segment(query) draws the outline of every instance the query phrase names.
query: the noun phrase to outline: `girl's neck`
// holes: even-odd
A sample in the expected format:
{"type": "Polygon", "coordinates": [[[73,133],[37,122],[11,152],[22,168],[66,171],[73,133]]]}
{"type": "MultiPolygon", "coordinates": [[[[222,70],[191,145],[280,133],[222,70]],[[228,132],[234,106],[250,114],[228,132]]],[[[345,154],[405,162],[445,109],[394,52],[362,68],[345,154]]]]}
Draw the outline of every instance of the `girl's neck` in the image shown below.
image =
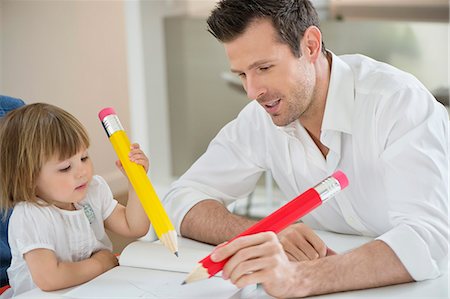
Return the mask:
{"type": "Polygon", "coordinates": [[[52,204],[60,209],[65,210],[71,211],[76,210],[76,208],[74,204],[72,203],[63,203],[57,202],[59,203],[52,203],[52,204]]]}

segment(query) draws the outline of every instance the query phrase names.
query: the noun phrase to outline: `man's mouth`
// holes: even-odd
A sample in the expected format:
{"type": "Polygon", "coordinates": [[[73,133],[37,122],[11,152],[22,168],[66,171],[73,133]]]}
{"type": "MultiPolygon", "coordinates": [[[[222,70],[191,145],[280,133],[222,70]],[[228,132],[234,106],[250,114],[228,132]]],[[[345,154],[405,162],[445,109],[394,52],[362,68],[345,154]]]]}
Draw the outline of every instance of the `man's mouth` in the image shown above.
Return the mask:
{"type": "Polygon", "coordinates": [[[273,114],[278,110],[281,99],[276,99],[278,100],[274,100],[264,103],[263,106],[265,109],[269,114],[273,114]]]}

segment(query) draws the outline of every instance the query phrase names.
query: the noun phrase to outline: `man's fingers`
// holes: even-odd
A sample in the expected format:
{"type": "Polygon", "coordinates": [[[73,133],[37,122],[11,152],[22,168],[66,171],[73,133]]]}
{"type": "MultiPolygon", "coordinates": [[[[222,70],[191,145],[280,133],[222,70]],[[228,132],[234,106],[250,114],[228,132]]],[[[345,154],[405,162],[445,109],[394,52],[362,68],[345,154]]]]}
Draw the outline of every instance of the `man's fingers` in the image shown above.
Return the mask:
{"type": "MultiPolygon", "coordinates": [[[[326,250],[327,248],[324,242],[320,239],[318,235],[314,233],[315,232],[311,230],[307,230],[305,234],[305,238],[307,242],[311,245],[314,251],[319,255],[314,258],[322,257],[326,256],[326,250]]],[[[308,256],[311,257],[311,255],[307,253],[308,256]]]]}
{"type": "Polygon", "coordinates": [[[276,264],[273,258],[269,257],[264,257],[262,258],[247,260],[238,264],[228,275],[231,282],[234,284],[240,279],[244,276],[260,271],[264,269],[268,269],[275,268],[276,264]]]}
{"type": "Polygon", "coordinates": [[[212,252],[211,259],[215,262],[217,262],[225,259],[233,255],[240,250],[245,248],[254,246],[259,245],[265,242],[274,238],[277,239],[276,235],[272,232],[263,232],[265,233],[260,233],[246,236],[238,238],[230,242],[223,246],[218,247],[212,252]]]}
{"type": "Polygon", "coordinates": [[[271,276],[270,269],[261,269],[263,270],[252,272],[253,273],[248,273],[239,277],[239,278],[234,281],[234,283],[238,288],[242,288],[249,285],[260,284],[267,282],[267,280],[271,278],[271,276]]]}
{"type": "Polygon", "coordinates": [[[316,233],[304,224],[299,223],[292,225],[279,233],[279,238],[284,247],[286,252],[297,261],[311,260],[326,256],[326,245],[319,237],[316,233]]]}
{"type": "Polygon", "coordinates": [[[226,280],[232,272],[239,266],[250,260],[259,260],[263,257],[270,256],[284,251],[276,236],[274,233],[262,233],[236,239],[225,245],[216,249],[211,256],[213,261],[220,261],[225,259],[231,257],[226,263],[223,269],[223,276],[226,280]]]}
{"type": "Polygon", "coordinates": [[[290,252],[285,251],[286,255],[287,256],[289,261],[297,261],[296,257],[295,257],[289,253],[290,252]]]}
{"type": "MultiPolygon", "coordinates": [[[[290,260],[294,261],[298,261],[309,260],[312,258],[309,257],[303,252],[305,245],[301,246],[299,246],[296,244],[285,240],[284,244],[283,242],[283,247],[290,260]]],[[[311,254],[317,254],[312,247],[311,249],[310,247],[311,254]]],[[[311,247],[309,244],[307,246],[311,247]]]]}
{"type": "Polygon", "coordinates": [[[332,249],[327,247],[327,249],[326,256],[337,255],[337,253],[333,250],[332,249]]]}

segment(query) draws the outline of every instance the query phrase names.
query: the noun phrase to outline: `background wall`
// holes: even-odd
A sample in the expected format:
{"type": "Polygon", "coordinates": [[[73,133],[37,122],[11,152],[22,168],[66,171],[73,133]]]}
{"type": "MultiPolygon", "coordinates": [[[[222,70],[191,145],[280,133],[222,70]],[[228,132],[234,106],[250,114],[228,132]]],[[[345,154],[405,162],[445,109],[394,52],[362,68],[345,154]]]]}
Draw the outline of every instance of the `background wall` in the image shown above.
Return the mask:
{"type": "MultiPolygon", "coordinates": [[[[236,116],[248,100],[242,89],[232,86],[223,79],[223,74],[229,73],[229,64],[222,46],[206,29],[206,16],[186,16],[166,17],[165,25],[167,76],[173,175],[178,176],[184,173],[189,167],[206,149],[211,140],[225,124],[236,116]]],[[[447,87],[447,99],[449,83],[449,62],[448,53],[449,49],[448,24],[437,22],[407,22],[372,20],[355,20],[345,21],[323,20],[321,26],[326,47],[336,54],[350,54],[359,53],[393,65],[416,76],[432,92],[447,87]]],[[[229,74],[235,78],[239,82],[237,76],[229,74]]]]}
{"type": "Polygon", "coordinates": [[[432,92],[439,88],[449,87],[449,59],[448,55],[449,45],[449,28],[448,23],[440,22],[419,22],[360,20],[338,21],[328,20],[321,23],[326,47],[338,54],[358,53],[367,55],[377,60],[391,64],[414,75],[432,92]]]}
{"type": "Polygon", "coordinates": [[[230,68],[222,45],[213,38],[206,30],[204,19],[181,17],[166,17],[165,24],[167,59],[167,74],[170,120],[170,131],[172,150],[172,169],[174,177],[182,175],[190,166],[205,150],[211,140],[225,124],[236,117],[238,112],[248,103],[242,89],[231,86],[222,79],[221,74],[230,68]]]}
{"type": "Polygon", "coordinates": [[[113,190],[126,190],[126,181],[115,167],[116,156],[97,117],[98,110],[111,105],[115,108],[125,129],[129,130],[129,101],[127,79],[125,20],[123,1],[20,1],[0,0],[0,93],[24,99],[27,103],[38,102],[47,102],[61,107],[73,114],[86,126],[91,138],[90,154],[93,160],[96,172],[108,180],[113,190]]]}
{"type": "MultiPolygon", "coordinates": [[[[171,181],[181,174],[200,156],[223,125],[235,117],[248,100],[239,85],[232,85],[222,78],[230,70],[222,45],[207,32],[205,20],[216,0],[145,0],[139,1],[107,0],[88,1],[74,0],[57,1],[51,0],[0,0],[0,94],[19,97],[30,103],[40,101],[55,104],[71,112],[85,124],[92,141],[90,153],[97,173],[103,176],[117,195],[127,190],[126,180],[114,165],[116,156],[98,120],[97,113],[103,107],[114,106],[131,139],[140,142],[150,157],[152,182],[161,198],[171,181]]],[[[392,64],[415,75],[431,90],[449,86],[449,23],[427,22],[404,22],[373,20],[348,20],[341,22],[328,20],[328,0],[314,0],[315,7],[320,7],[319,16],[325,17],[322,26],[326,46],[337,54],[361,53],[392,64]]],[[[267,198],[267,205],[271,204],[271,195],[267,192],[260,195],[267,198]]],[[[124,244],[115,241],[115,249],[118,253],[124,244]]],[[[281,199],[281,194],[274,194],[274,199],[281,199]]]]}
{"type": "MultiPolygon", "coordinates": [[[[125,128],[133,139],[142,143],[151,160],[151,175],[153,183],[159,183],[163,187],[156,186],[162,196],[170,182],[185,171],[205,150],[209,142],[224,124],[233,119],[248,101],[240,88],[229,84],[221,77],[230,69],[223,48],[206,30],[205,20],[215,1],[156,0],[148,1],[102,1],[0,0],[0,93],[23,98],[28,102],[44,101],[63,107],[75,115],[86,125],[92,140],[91,154],[98,174],[104,176],[116,192],[126,191],[126,181],[114,166],[115,155],[97,118],[97,112],[106,105],[115,107],[125,128]]],[[[323,20],[322,25],[326,46],[337,54],[361,53],[392,64],[417,76],[431,91],[449,86],[448,67],[449,40],[448,23],[426,22],[402,22],[374,20],[339,21],[323,20]]],[[[319,4],[328,2],[315,0],[319,4]]]]}

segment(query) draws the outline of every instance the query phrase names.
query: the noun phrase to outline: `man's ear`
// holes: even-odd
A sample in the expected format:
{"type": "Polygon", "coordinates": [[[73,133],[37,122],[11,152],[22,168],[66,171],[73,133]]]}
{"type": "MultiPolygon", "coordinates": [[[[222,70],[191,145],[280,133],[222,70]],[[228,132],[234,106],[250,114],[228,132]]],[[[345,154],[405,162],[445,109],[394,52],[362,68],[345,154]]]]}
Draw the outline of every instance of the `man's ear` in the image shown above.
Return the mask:
{"type": "Polygon", "coordinates": [[[300,44],[302,52],[302,55],[307,55],[313,64],[314,63],[315,63],[319,56],[322,50],[322,35],[318,27],[314,26],[309,26],[305,32],[300,44]]]}

